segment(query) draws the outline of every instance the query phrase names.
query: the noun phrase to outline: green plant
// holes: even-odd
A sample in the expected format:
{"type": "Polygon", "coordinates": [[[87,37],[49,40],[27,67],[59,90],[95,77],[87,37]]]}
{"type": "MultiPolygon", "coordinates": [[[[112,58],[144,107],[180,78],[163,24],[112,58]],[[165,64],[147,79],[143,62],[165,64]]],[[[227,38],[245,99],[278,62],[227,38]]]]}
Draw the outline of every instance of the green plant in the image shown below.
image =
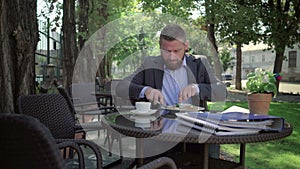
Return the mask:
{"type": "Polygon", "coordinates": [[[277,94],[276,80],[281,80],[281,76],[278,74],[273,74],[272,72],[264,70],[260,68],[256,68],[254,72],[248,74],[247,77],[247,81],[246,86],[248,91],[252,93],[272,93],[275,98],[277,94]]]}

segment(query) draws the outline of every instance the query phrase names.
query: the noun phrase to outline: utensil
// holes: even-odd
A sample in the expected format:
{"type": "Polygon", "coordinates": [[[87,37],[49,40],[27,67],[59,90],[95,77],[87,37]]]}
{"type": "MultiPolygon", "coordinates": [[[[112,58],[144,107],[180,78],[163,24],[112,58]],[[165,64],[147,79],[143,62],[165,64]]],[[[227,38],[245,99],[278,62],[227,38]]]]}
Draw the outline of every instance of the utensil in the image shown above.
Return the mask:
{"type": "Polygon", "coordinates": [[[156,103],[160,106],[160,109],[166,109],[168,107],[164,104],[162,104],[159,102],[156,103]]]}

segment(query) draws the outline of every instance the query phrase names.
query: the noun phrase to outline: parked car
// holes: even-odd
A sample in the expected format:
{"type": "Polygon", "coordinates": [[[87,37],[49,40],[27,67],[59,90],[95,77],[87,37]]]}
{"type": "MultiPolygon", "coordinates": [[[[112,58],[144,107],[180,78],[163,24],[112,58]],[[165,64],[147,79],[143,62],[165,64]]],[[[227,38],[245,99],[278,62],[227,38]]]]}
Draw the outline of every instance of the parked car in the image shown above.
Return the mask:
{"type": "Polygon", "coordinates": [[[233,75],[231,74],[222,74],[222,81],[225,85],[226,84],[227,87],[230,87],[231,84],[232,86],[233,82],[233,75]]]}

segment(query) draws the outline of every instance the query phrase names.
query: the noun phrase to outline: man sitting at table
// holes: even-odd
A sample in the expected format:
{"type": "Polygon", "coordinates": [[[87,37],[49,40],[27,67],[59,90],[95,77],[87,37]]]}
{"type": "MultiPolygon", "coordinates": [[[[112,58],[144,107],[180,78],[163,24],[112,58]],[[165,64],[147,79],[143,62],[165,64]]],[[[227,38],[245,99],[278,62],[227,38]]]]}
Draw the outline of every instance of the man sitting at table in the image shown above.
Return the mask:
{"type": "Polygon", "coordinates": [[[204,106],[205,101],[225,101],[227,95],[227,91],[225,86],[214,74],[208,61],[204,55],[196,58],[192,55],[185,53],[188,49],[188,43],[185,32],[182,27],[176,24],[170,24],[163,28],[161,32],[159,42],[161,54],[160,56],[152,57],[146,57],[140,67],[132,74],[119,83],[116,90],[118,96],[127,97],[131,100],[137,101],[142,100],[146,100],[152,102],[154,106],[158,104],[163,105],[175,105],[179,103],[189,103],[198,106],[204,106]]]}

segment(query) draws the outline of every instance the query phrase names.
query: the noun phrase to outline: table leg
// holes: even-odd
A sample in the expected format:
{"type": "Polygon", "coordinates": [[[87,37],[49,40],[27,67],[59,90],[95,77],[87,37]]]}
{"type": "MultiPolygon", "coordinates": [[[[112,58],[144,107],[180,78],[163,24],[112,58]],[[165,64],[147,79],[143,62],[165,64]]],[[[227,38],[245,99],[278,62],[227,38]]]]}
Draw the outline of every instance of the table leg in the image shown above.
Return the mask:
{"type": "Polygon", "coordinates": [[[209,144],[205,143],[204,146],[204,150],[203,154],[204,152],[203,157],[203,169],[208,169],[209,157],[209,144]]]}
{"type": "Polygon", "coordinates": [[[110,102],[110,106],[113,106],[113,100],[112,95],[110,98],[109,96],[110,102]]]}
{"type": "Polygon", "coordinates": [[[137,163],[137,167],[139,167],[143,165],[144,161],[143,157],[144,153],[144,139],[142,138],[136,138],[136,151],[137,163]]]}
{"type": "Polygon", "coordinates": [[[243,169],[245,168],[245,156],[246,144],[244,143],[242,144],[240,144],[240,158],[239,162],[243,169]]]}

